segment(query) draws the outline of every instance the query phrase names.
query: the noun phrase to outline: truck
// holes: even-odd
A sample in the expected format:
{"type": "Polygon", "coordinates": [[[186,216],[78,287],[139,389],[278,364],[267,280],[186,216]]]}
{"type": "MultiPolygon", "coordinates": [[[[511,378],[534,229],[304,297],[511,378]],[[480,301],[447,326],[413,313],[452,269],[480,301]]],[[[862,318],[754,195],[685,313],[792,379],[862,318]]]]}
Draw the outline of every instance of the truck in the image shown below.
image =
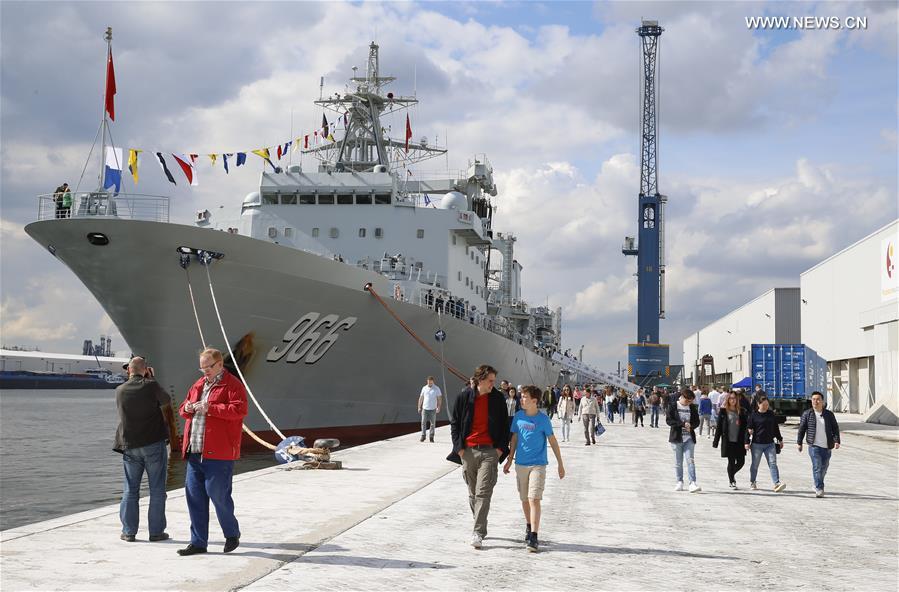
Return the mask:
{"type": "Polygon", "coordinates": [[[826,386],[826,362],[815,350],[803,344],[751,344],[751,392],[754,392],[757,385],[767,394],[772,408],[782,422],[788,416],[798,416],[811,406],[811,394],[816,391],[824,393],[826,386]]]}

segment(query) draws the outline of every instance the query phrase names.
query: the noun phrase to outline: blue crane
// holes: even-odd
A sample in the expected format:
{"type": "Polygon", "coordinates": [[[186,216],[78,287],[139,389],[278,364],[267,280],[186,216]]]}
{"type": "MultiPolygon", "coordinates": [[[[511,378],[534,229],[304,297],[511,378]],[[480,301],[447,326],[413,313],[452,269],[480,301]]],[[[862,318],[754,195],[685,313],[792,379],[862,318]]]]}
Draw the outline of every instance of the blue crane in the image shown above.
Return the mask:
{"type": "Polygon", "coordinates": [[[628,378],[638,384],[650,385],[665,382],[670,372],[668,345],[659,343],[659,319],[665,318],[665,278],[664,209],[668,198],[659,192],[658,183],[657,106],[658,40],[664,30],[656,21],[644,20],[636,30],[642,41],[643,65],[641,85],[642,89],[641,172],[638,206],[638,228],[636,245],[634,237],[626,237],[622,250],[625,255],[637,257],[638,304],[637,311],[637,336],[635,342],[628,346],[628,378]]]}

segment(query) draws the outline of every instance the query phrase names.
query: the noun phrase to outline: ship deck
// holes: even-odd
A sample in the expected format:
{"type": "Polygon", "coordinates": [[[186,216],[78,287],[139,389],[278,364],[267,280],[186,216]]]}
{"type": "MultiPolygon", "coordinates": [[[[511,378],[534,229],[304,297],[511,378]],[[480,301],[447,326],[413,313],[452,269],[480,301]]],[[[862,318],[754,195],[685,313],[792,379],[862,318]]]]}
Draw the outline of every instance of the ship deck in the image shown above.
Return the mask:
{"type": "MultiPolygon", "coordinates": [[[[613,589],[669,590],[743,589],[894,590],[897,582],[897,428],[861,424],[852,429],[850,416],[840,416],[844,446],[834,453],[824,499],[813,497],[808,454],[798,454],[792,444],[777,458],[788,491],[774,495],[766,466],[759,468],[760,491],[746,490],[748,466],[738,476],[742,489],[728,491],[723,460],[703,437],[697,445],[697,467],[702,493],[674,493],[667,429],[635,428],[629,423],[611,425],[597,446],[584,447],[577,423],[572,426],[572,442],[561,444],[568,475],[560,482],[551,456],[545,495],[540,554],[528,554],[522,545],[523,522],[513,477],[501,475],[493,497],[488,536],[480,552],[468,546],[471,526],[466,490],[456,465],[445,461],[450,436],[446,427],[438,429],[436,444],[420,443],[415,433],[338,452],[344,471],[285,471],[278,466],[235,477],[234,495],[242,532],[241,546],[229,556],[220,552],[223,541],[214,519],[211,524],[210,554],[183,558],[174,553],[188,541],[188,519],[182,490],[170,492],[167,506],[169,541],[149,544],[142,529],[135,544],[120,541],[117,505],[6,531],[2,534],[2,590],[231,590],[320,589],[324,590],[613,589]]],[[[795,422],[784,433],[787,442],[795,442],[795,422]]],[[[146,516],[146,500],[142,498],[142,527],[146,516]]]]}

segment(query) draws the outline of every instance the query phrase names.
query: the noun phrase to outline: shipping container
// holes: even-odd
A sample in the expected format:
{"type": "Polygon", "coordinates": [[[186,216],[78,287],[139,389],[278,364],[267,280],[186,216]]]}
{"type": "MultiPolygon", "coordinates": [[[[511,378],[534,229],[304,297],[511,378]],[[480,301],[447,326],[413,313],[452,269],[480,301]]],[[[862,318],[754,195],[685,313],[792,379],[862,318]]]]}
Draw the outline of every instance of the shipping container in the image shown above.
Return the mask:
{"type": "Polygon", "coordinates": [[[751,344],[752,392],[758,384],[767,394],[775,411],[781,415],[798,415],[810,406],[810,397],[812,392],[817,391],[824,393],[826,384],[826,362],[812,349],[802,344],[751,344]]]}

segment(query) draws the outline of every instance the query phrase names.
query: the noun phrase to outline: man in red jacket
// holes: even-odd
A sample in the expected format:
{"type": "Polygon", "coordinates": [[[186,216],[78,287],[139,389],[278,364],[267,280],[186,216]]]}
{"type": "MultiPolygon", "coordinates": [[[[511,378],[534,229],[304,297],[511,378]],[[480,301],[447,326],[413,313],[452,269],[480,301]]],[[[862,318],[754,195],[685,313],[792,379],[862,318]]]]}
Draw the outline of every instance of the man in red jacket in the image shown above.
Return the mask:
{"type": "Polygon", "coordinates": [[[235,517],[232,495],[233,462],[240,457],[243,418],[247,415],[247,396],[243,384],[225,369],[221,352],[215,349],[206,349],[199,355],[199,370],[205,375],[191,387],[185,400],[178,411],[186,421],[182,445],[182,454],[188,461],[185,483],[186,498],[191,522],[191,541],[186,548],[178,550],[179,555],[185,556],[207,552],[210,499],[214,508],[225,538],[224,553],[230,552],[238,547],[240,534],[238,522],[235,517]]]}

